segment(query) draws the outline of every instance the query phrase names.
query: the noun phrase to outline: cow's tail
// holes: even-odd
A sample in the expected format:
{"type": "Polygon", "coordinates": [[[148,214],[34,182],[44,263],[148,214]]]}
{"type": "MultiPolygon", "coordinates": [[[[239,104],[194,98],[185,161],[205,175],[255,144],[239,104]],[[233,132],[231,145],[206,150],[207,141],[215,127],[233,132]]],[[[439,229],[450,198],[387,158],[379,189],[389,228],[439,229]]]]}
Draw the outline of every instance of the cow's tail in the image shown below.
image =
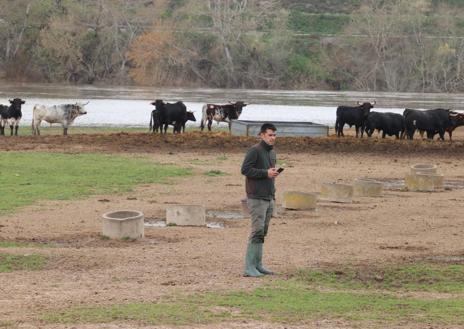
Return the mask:
{"type": "Polygon", "coordinates": [[[205,104],[202,108],[202,117],[200,127],[201,131],[203,131],[203,129],[204,129],[207,118],[207,104],[205,104]]]}
{"type": "Polygon", "coordinates": [[[150,133],[152,131],[153,123],[153,113],[152,113],[150,118],[149,131],[150,133]]]}

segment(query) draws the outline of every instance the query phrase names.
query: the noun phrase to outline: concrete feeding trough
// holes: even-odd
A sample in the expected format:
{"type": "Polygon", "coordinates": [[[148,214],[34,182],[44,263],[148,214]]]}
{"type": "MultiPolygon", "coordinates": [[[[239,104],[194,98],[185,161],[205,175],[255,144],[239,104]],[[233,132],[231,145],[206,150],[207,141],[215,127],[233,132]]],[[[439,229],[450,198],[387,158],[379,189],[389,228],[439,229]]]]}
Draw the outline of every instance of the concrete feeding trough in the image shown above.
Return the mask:
{"type": "Polygon", "coordinates": [[[103,224],[102,222],[103,235],[113,239],[121,239],[126,238],[133,239],[144,238],[144,215],[141,211],[127,210],[121,210],[103,214],[103,224]]]}
{"type": "Polygon", "coordinates": [[[408,190],[410,191],[429,192],[438,190],[443,189],[444,176],[442,174],[426,173],[420,172],[416,174],[410,174],[406,175],[405,180],[405,184],[408,190]]]}
{"type": "Polygon", "coordinates": [[[166,208],[166,221],[167,225],[188,226],[206,226],[206,212],[204,206],[196,205],[172,205],[166,208]]]}
{"type": "Polygon", "coordinates": [[[413,176],[414,175],[418,173],[436,174],[437,172],[437,166],[433,164],[415,164],[410,167],[410,172],[413,176]]]}
{"type": "Polygon", "coordinates": [[[353,185],[353,194],[354,196],[363,197],[377,197],[382,195],[383,191],[383,184],[380,182],[371,179],[363,178],[358,178],[360,179],[356,179],[353,185]]]}
{"type": "Polygon", "coordinates": [[[413,191],[425,192],[429,192],[438,190],[443,189],[444,176],[437,173],[437,166],[433,164],[415,164],[410,167],[410,174],[405,175],[405,184],[408,190],[413,191]]]}
{"type": "Polygon", "coordinates": [[[336,183],[324,183],[321,187],[320,199],[326,201],[338,202],[343,203],[351,203],[353,196],[353,186],[348,184],[336,183]]]}
{"type": "Polygon", "coordinates": [[[311,210],[316,208],[317,201],[318,195],[315,193],[309,193],[294,191],[286,191],[283,195],[283,205],[282,203],[283,208],[295,210],[311,210]]]}
{"type": "MultiPolygon", "coordinates": [[[[329,128],[328,126],[311,122],[299,122],[271,121],[276,127],[278,132],[278,136],[306,136],[313,137],[328,136],[329,128]]],[[[231,134],[241,136],[256,136],[260,133],[260,128],[265,121],[232,120],[231,125],[231,134]]]]}

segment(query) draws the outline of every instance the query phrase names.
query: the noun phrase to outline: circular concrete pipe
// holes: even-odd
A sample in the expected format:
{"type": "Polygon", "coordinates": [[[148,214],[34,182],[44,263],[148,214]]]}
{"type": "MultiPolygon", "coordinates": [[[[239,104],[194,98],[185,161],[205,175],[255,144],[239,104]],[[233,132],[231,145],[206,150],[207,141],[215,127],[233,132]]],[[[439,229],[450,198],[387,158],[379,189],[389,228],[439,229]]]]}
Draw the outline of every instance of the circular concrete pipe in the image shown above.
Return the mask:
{"type": "Polygon", "coordinates": [[[430,173],[431,174],[423,173],[419,172],[419,173],[412,175],[413,174],[406,175],[405,180],[405,184],[409,191],[416,191],[427,192],[443,189],[444,176],[440,174],[436,174],[430,173]]]}
{"type": "Polygon", "coordinates": [[[353,195],[353,187],[352,185],[337,183],[324,183],[321,187],[320,199],[322,200],[335,202],[346,203],[351,203],[353,195]]]}
{"type": "Polygon", "coordinates": [[[415,164],[410,167],[410,172],[413,176],[414,175],[418,173],[422,173],[435,174],[437,171],[437,166],[433,164],[415,164]]]}
{"type": "Polygon", "coordinates": [[[282,206],[287,209],[300,210],[311,210],[316,208],[317,201],[318,195],[317,193],[309,193],[294,191],[286,191],[283,195],[283,202],[282,206]]]}
{"type": "Polygon", "coordinates": [[[353,194],[354,196],[365,197],[377,197],[382,195],[383,191],[383,184],[380,182],[371,179],[361,178],[356,180],[355,181],[353,187],[353,194]]]}
{"type": "Polygon", "coordinates": [[[103,223],[102,227],[103,231],[102,233],[103,235],[113,239],[120,239],[124,238],[135,239],[144,237],[144,215],[142,212],[133,210],[120,210],[118,211],[108,212],[102,215],[103,223]]]}
{"type": "Polygon", "coordinates": [[[166,208],[166,221],[167,225],[190,226],[206,226],[206,214],[205,207],[200,205],[171,205],[166,208]]]}

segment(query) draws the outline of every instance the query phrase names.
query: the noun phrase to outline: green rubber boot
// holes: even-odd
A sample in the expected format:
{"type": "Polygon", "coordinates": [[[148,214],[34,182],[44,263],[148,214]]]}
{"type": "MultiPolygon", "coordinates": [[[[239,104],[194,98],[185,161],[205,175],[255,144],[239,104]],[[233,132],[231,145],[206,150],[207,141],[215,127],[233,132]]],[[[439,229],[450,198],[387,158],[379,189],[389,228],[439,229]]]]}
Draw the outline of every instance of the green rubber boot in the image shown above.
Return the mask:
{"type": "Polygon", "coordinates": [[[260,244],[253,243],[249,242],[247,247],[245,263],[245,267],[244,276],[253,277],[258,277],[263,276],[263,274],[257,270],[256,266],[257,264],[256,263],[258,258],[259,246],[260,244]]]}
{"type": "Polygon", "coordinates": [[[263,249],[263,243],[259,243],[261,244],[258,244],[258,250],[257,254],[256,269],[261,273],[267,275],[272,275],[275,273],[266,268],[262,265],[263,249]]]}

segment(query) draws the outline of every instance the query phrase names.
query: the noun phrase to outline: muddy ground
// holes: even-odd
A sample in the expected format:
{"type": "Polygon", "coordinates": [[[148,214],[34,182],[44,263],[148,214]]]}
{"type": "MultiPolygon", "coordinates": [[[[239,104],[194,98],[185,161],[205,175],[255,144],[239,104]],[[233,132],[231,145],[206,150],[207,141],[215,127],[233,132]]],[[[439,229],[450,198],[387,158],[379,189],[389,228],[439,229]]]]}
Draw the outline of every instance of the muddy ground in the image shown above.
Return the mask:
{"type": "MultiPolygon", "coordinates": [[[[42,202],[19,209],[13,214],[0,216],[0,240],[54,244],[53,248],[0,249],[4,252],[21,254],[36,253],[50,256],[50,261],[44,270],[30,272],[24,271],[0,274],[0,320],[14,321],[22,328],[143,328],[136,324],[92,325],[57,325],[41,323],[36,317],[45,311],[84,305],[107,305],[130,302],[157,301],[166,296],[199,292],[250,289],[269,281],[286,278],[300,267],[341,266],[348,264],[378,265],[428,259],[445,262],[451,257],[464,260],[464,217],[461,210],[464,199],[464,135],[457,133],[454,142],[401,141],[374,139],[335,138],[279,138],[276,147],[278,157],[287,168],[277,181],[277,204],[281,205],[283,192],[288,190],[318,192],[323,182],[351,182],[360,177],[376,178],[387,183],[383,198],[359,198],[350,204],[320,202],[316,211],[292,211],[280,209],[273,220],[265,247],[265,263],[280,274],[259,280],[242,277],[242,266],[249,226],[248,219],[225,219],[214,215],[225,213],[241,214],[240,200],[244,197],[244,181],[239,169],[246,148],[255,142],[254,138],[231,137],[223,133],[202,134],[196,133],[165,137],[123,133],[117,134],[0,138],[0,149],[30,151],[100,152],[120,154],[143,154],[159,163],[176,164],[194,169],[192,177],[176,179],[174,184],[141,185],[134,192],[118,195],[100,195],[77,201],[54,201],[42,202]],[[202,204],[208,209],[208,222],[222,222],[226,227],[222,229],[186,227],[146,227],[144,239],[136,242],[104,240],[100,238],[102,213],[119,209],[134,209],[143,211],[148,222],[164,219],[166,206],[177,203],[202,204]],[[433,193],[408,192],[401,188],[401,181],[411,165],[418,163],[434,163],[445,176],[446,189],[433,193]],[[227,174],[216,178],[204,175],[209,170],[219,170],[227,174]]],[[[292,326],[240,322],[202,327],[207,328],[288,328],[292,326]]],[[[348,323],[320,319],[301,328],[352,328],[348,323]]],[[[404,323],[401,328],[421,328],[418,324],[404,323]]],[[[27,171],[27,164],[21,166],[27,171]]]]}

